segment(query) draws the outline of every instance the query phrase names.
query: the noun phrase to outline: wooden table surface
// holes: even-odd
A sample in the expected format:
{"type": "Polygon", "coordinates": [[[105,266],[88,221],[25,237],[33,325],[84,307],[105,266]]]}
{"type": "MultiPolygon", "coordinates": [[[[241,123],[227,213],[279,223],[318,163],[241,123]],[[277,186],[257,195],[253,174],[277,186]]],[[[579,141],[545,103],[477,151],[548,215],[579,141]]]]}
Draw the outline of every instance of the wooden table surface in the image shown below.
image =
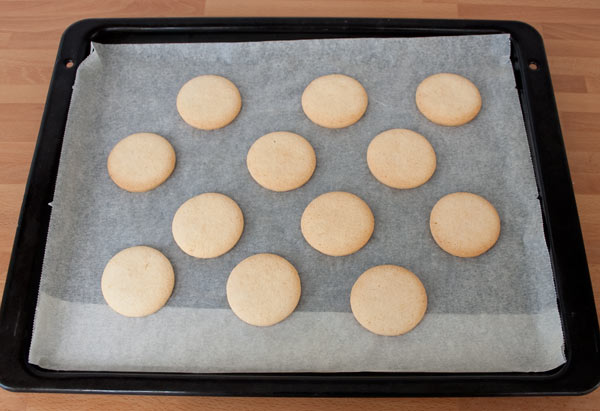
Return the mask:
{"type": "MultiPolygon", "coordinates": [[[[316,16],[493,19],[508,19],[525,21],[534,26],[544,38],[573,179],[589,264],[595,290],[596,307],[600,296],[600,120],[600,0],[416,0],[410,1],[368,0],[204,0],[143,1],[139,0],[69,0],[55,1],[33,0],[0,0],[0,290],[3,288],[19,211],[60,36],[68,25],[80,19],[94,17],[240,16],[316,16]]],[[[200,408],[222,410],[258,410],[281,409],[306,410],[376,410],[399,409],[495,410],[505,409],[520,410],[600,410],[600,389],[584,397],[407,399],[314,399],[218,398],[84,395],[33,394],[11,393],[0,389],[0,410],[75,410],[121,409],[138,410],[200,408]]]]}

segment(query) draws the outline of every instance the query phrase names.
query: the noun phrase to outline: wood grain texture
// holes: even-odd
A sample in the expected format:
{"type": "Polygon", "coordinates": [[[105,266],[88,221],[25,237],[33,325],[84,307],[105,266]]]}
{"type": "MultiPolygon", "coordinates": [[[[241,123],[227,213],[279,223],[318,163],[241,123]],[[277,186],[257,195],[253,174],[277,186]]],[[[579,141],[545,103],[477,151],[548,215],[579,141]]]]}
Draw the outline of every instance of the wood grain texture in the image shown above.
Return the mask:
{"type": "MultiPolygon", "coordinates": [[[[54,61],[61,34],[68,25],[82,18],[101,17],[232,16],[332,16],[512,19],[526,21],[540,31],[545,40],[583,230],[597,306],[600,300],[600,68],[600,2],[596,0],[364,0],[205,0],[144,1],[140,0],[22,0],[0,0],[0,287],[3,287],[19,211],[54,61]]],[[[0,410],[91,410],[116,409],[139,410],[189,409],[236,410],[390,410],[394,409],[417,410],[439,409],[452,410],[600,410],[600,390],[583,397],[523,398],[387,399],[316,399],[212,398],[35,394],[19,394],[0,390],[0,410]]]]}

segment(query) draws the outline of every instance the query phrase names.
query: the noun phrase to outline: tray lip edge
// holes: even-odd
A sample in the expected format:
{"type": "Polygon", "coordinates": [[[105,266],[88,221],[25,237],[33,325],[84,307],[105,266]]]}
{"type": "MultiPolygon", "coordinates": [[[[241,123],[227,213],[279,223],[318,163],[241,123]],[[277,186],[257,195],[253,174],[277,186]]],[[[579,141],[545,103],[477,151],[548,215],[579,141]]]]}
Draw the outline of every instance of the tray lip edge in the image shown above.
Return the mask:
{"type": "MultiPolygon", "coordinates": [[[[79,21],[68,27],[64,33],[60,43],[53,74],[48,94],[52,93],[56,78],[61,75],[57,70],[62,63],[65,55],[65,42],[87,42],[90,33],[96,32],[106,25],[118,26],[127,23],[127,28],[142,24],[150,25],[159,21],[168,25],[175,23],[192,22],[198,25],[209,23],[221,24],[231,22],[238,24],[242,23],[246,25],[255,23],[272,24],[286,22],[302,23],[308,21],[321,24],[342,24],[350,22],[370,24],[377,22],[389,23],[393,22],[398,24],[395,28],[404,28],[403,24],[408,22],[415,23],[415,27],[424,24],[447,24],[454,28],[456,23],[467,23],[482,27],[488,24],[502,27],[508,34],[528,37],[540,45],[543,52],[543,45],[541,37],[537,31],[528,24],[514,21],[478,20],[451,20],[429,19],[377,19],[363,18],[357,19],[335,18],[295,18],[183,18],[129,19],[125,18],[119,19],[88,19],[79,21]]],[[[9,286],[13,281],[15,255],[19,251],[17,247],[23,220],[26,203],[32,182],[32,173],[30,172],[26,187],[14,244],[8,271],[1,311],[0,318],[6,309],[9,286]]],[[[37,390],[35,381],[43,377],[31,369],[27,369],[26,364],[20,364],[25,367],[21,370],[27,375],[20,375],[33,384],[28,384],[24,381],[20,384],[8,375],[4,375],[0,369],[0,386],[9,389],[20,390],[37,390]]],[[[571,357],[568,355],[568,361],[562,368],[560,372],[550,376],[537,376],[527,375],[522,378],[528,379],[535,378],[549,380],[556,379],[565,376],[569,377],[569,372],[571,357]]],[[[42,135],[43,127],[47,121],[46,115],[49,109],[47,99],[45,107],[33,161],[32,168],[39,153],[39,146],[42,135]]],[[[567,393],[584,393],[588,389],[593,390],[600,382],[600,373],[595,382],[590,381],[574,390],[567,393]]],[[[65,386],[59,387],[46,389],[38,387],[39,391],[55,391],[64,392],[69,391],[65,386]]],[[[113,390],[99,389],[92,392],[122,392],[113,390]]],[[[140,374],[163,375],[168,373],[133,373],[140,377],[140,374]]],[[[244,374],[252,381],[253,374],[244,374]]],[[[535,394],[550,393],[543,391],[536,391],[535,394]]],[[[5,337],[4,333],[0,333],[0,341],[5,337]]],[[[462,376],[452,372],[452,376],[462,376]]],[[[464,377],[475,373],[465,373],[464,377]]],[[[127,393],[140,392],[126,390],[127,393]]],[[[200,374],[192,374],[196,377],[200,374]]],[[[399,395],[397,392],[391,395],[399,395]]],[[[482,377],[478,374],[477,379],[482,377]]],[[[333,378],[341,376],[338,374],[333,378]]],[[[509,375],[509,379],[514,377],[509,375]]],[[[219,374],[210,374],[214,376],[219,374]]]]}

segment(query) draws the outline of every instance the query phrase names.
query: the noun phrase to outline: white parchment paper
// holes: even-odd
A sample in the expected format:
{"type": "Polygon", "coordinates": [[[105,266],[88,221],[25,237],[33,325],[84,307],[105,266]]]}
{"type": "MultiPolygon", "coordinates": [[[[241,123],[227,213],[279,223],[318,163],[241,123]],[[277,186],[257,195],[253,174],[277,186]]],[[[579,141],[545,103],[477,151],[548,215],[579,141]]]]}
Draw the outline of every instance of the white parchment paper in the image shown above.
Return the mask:
{"type": "Polygon", "coordinates": [[[550,260],[544,236],[537,189],[512,68],[509,35],[389,39],[342,39],[239,43],[94,45],[95,50],[78,68],[61,157],[30,352],[30,362],[49,369],[74,370],[199,372],[387,371],[488,372],[550,370],[564,362],[563,339],[550,260]],[[381,263],[405,266],[422,278],[430,302],[423,322],[409,334],[397,337],[379,337],[363,329],[350,314],[349,293],[354,282],[365,269],[381,263]],[[229,310],[224,286],[231,269],[243,259],[260,251],[280,254],[299,270],[303,293],[296,311],[282,323],[264,329],[245,324],[229,310]],[[176,274],[176,287],[166,307],[146,318],[125,318],[113,312],[103,300],[99,283],[105,265],[116,252],[136,244],[158,248],[172,261],[176,274]],[[228,194],[242,207],[246,224],[240,242],[226,256],[208,260],[195,259],[180,251],[171,235],[171,220],[178,207],[191,196],[212,191],[228,194]],[[376,218],[374,235],[364,248],[347,258],[321,255],[304,241],[300,231],[300,217],[307,204],[319,194],[336,190],[353,192],[369,204],[376,218]],[[435,244],[428,229],[428,213],[439,198],[456,190],[480,194],[495,204],[503,224],[498,244],[479,258],[463,259],[448,255],[435,244]],[[430,182],[413,190],[394,190],[375,181],[366,164],[366,148],[375,135],[390,128],[408,128],[427,136],[437,153],[438,167],[430,182]],[[305,186],[288,193],[269,192],[253,182],[244,163],[247,151],[256,138],[273,131],[292,131],[305,137],[314,146],[318,160],[315,174],[305,186]],[[126,135],[145,131],[158,133],[170,140],[178,155],[174,174],[162,185],[149,193],[129,193],[118,188],[107,175],[106,160],[111,148],[126,135]],[[341,72],[360,80],[370,97],[366,115],[352,127],[336,130],[324,129],[310,122],[302,112],[300,98],[303,90],[314,77],[341,72]],[[204,131],[191,128],[177,115],[175,101],[179,89],[190,78],[203,74],[221,74],[236,83],[244,100],[241,112],[232,124],[220,130],[204,131]],[[416,87],[427,75],[450,71],[470,78],[480,90],[484,106],[474,121],[461,127],[442,127],[429,122],[417,110],[414,100],[416,87]]]}

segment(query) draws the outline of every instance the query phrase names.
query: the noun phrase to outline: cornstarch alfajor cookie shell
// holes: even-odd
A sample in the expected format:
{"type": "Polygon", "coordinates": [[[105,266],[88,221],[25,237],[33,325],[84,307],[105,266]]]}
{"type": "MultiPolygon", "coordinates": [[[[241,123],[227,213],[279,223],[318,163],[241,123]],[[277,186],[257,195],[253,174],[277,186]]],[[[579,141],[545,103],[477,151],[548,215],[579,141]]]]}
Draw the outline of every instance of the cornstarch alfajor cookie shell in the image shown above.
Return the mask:
{"type": "Polygon", "coordinates": [[[178,111],[183,120],[191,126],[199,129],[208,130],[218,129],[224,127],[232,122],[237,116],[241,109],[242,101],[240,93],[236,85],[225,77],[214,75],[203,75],[193,78],[184,84],[178,93],[176,103],[178,111]]]}
{"type": "Polygon", "coordinates": [[[437,124],[445,126],[458,126],[466,124],[475,118],[480,111],[482,103],[481,96],[478,89],[471,81],[464,77],[456,74],[448,73],[440,73],[428,77],[421,82],[417,88],[416,93],[416,104],[420,112],[431,121],[437,124]]]}
{"type": "Polygon", "coordinates": [[[169,260],[159,251],[153,248],[145,246],[135,246],[121,251],[111,258],[105,268],[101,280],[101,287],[102,293],[108,305],[119,314],[129,317],[143,317],[154,313],[163,307],[171,295],[174,285],[174,270],[169,260]]]}
{"type": "Polygon", "coordinates": [[[407,333],[417,326],[424,316],[427,308],[427,295],[423,284],[415,274],[405,268],[394,265],[381,265],[370,268],[359,277],[352,288],[350,299],[352,312],[358,322],[365,328],[375,334],[387,336],[396,336],[407,333]]]}
{"type": "Polygon", "coordinates": [[[270,326],[282,321],[292,313],[298,304],[301,293],[301,283],[296,268],[284,258],[274,254],[263,253],[254,255],[243,260],[232,270],[226,285],[227,299],[232,310],[240,319],[249,324],[257,326],[270,326]]]}
{"type": "Polygon", "coordinates": [[[107,168],[110,177],[116,185],[125,190],[132,192],[144,192],[154,189],[168,179],[175,167],[176,157],[173,147],[164,137],[153,133],[137,133],[128,136],[117,143],[111,151],[107,160],[107,168]]]}
{"type": "Polygon", "coordinates": [[[367,161],[369,169],[375,178],[383,184],[393,188],[404,189],[409,189],[417,187],[427,182],[435,172],[436,166],[436,154],[428,140],[420,134],[410,130],[402,129],[391,129],[378,134],[369,144],[367,152],[367,161]]]}
{"type": "Polygon", "coordinates": [[[316,166],[316,156],[313,148],[309,142],[300,135],[289,132],[273,132],[263,136],[254,142],[247,154],[247,167],[253,179],[263,187],[273,191],[281,192],[293,190],[302,186],[311,178],[316,166]]]}
{"type": "Polygon", "coordinates": [[[445,251],[455,256],[462,257],[475,257],[484,253],[494,246],[500,235],[501,222],[498,213],[492,204],[483,197],[468,192],[457,192],[442,197],[433,208],[430,215],[430,229],[435,242],[445,251]]]}
{"type": "Polygon", "coordinates": [[[347,127],[357,122],[364,114],[367,108],[368,102],[368,96],[363,86],[355,79],[346,75],[340,74],[330,74],[318,78],[312,81],[305,89],[302,96],[302,106],[305,113],[311,121],[322,127],[335,129],[347,127]]]}
{"type": "Polygon", "coordinates": [[[188,200],[180,206],[176,212],[172,222],[172,231],[175,242],[186,253],[197,258],[213,258],[223,255],[234,247],[242,235],[244,224],[244,220],[242,211],[236,202],[229,197],[219,193],[204,193],[188,200]]]}
{"type": "Polygon", "coordinates": [[[320,195],[311,202],[304,211],[301,220],[301,231],[307,242],[314,248],[324,254],[332,256],[343,256],[351,254],[362,248],[369,240],[374,230],[374,217],[367,203],[357,196],[346,192],[331,192],[320,195]]]}

